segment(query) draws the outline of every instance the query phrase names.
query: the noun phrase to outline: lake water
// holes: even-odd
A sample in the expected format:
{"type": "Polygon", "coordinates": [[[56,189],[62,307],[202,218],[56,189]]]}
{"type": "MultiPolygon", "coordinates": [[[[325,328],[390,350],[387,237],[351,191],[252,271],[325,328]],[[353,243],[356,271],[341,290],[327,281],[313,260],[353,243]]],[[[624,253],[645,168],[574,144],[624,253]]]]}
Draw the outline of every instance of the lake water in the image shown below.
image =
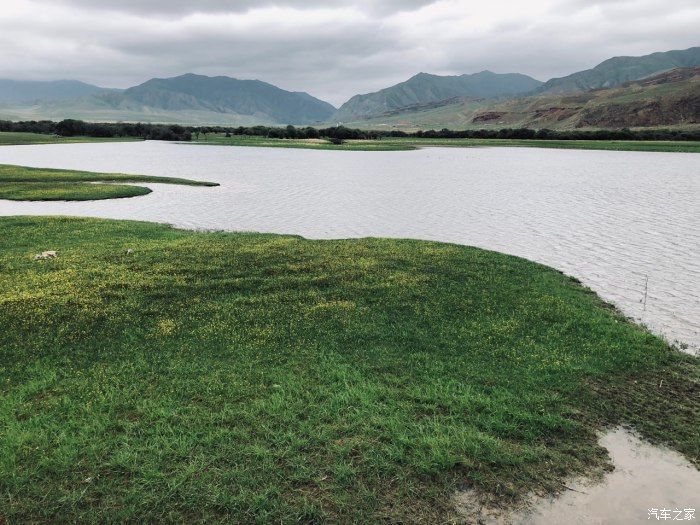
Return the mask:
{"type": "Polygon", "coordinates": [[[59,214],[166,222],[184,228],[238,230],[299,234],[311,238],[340,238],[374,236],[430,239],[476,246],[513,254],[549,265],[580,279],[597,293],[672,342],[688,345],[687,351],[697,353],[700,348],[700,155],[677,153],[586,151],[518,148],[428,149],[405,152],[357,152],[206,146],[154,142],[0,147],[0,163],[32,166],[182,177],[219,182],[221,187],[209,188],[148,184],[155,191],[148,196],[110,201],[35,203],[0,201],[0,215],[31,214],[59,214]]]}

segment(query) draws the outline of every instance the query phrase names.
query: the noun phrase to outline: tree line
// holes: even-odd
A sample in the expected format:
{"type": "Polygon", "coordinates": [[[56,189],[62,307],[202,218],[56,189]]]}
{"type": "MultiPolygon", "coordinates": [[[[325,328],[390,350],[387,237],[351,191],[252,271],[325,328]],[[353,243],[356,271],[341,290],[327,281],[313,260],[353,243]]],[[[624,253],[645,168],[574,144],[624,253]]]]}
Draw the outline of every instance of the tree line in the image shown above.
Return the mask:
{"type": "Polygon", "coordinates": [[[643,130],[618,129],[602,130],[558,130],[518,128],[467,130],[451,130],[447,129],[406,132],[395,130],[361,130],[341,126],[324,128],[305,127],[243,126],[236,127],[216,126],[185,126],[174,124],[125,123],[94,123],[71,119],[60,121],[0,121],[0,132],[28,132],[63,136],[120,137],[132,137],[150,140],[189,141],[214,133],[230,136],[257,136],[282,139],[328,139],[333,141],[356,140],[379,140],[383,138],[484,139],[589,140],[666,140],[695,141],[700,140],[700,130],[647,129],[643,130]]]}
{"type": "Polygon", "coordinates": [[[115,137],[131,137],[152,140],[189,141],[193,138],[189,128],[181,125],[134,123],[94,123],[71,119],[67,119],[59,122],[49,121],[22,121],[18,122],[0,121],[0,131],[37,133],[57,135],[67,137],[84,136],[104,138],[115,137]]]}

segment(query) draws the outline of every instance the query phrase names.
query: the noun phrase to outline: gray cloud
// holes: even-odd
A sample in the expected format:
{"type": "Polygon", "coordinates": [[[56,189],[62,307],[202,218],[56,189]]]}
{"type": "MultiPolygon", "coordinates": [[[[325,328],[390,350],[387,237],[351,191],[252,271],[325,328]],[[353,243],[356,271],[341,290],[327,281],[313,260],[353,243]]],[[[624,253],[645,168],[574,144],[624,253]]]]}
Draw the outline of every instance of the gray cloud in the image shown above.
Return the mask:
{"type": "Polygon", "coordinates": [[[74,78],[106,86],[127,87],[154,77],[172,76],[187,72],[261,79],[291,90],[303,90],[338,105],[354,94],[372,91],[402,81],[420,71],[447,74],[468,73],[488,69],[498,72],[522,72],[543,80],[584,69],[614,55],[638,55],[662,50],[686,48],[698,44],[697,29],[700,25],[700,7],[695,0],[676,0],[673,5],[657,0],[543,0],[537,3],[504,0],[476,3],[465,0],[414,1],[330,0],[283,1],[157,0],[146,2],[131,0],[11,0],[0,11],[0,46],[3,50],[0,77],[41,79],[74,78]]]}
{"type": "Polygon", "coordinates": [[[114,11],[127,11],[135,13],[170,15],[174,16],[190,13],[219,13],[244,12],[254,8],[279,7],[290,7],[298,9],[331,8],[346,7],[349,3],[372,12],[385,13],[413,10],[436,2],[436,0],[360,0],[352,3],[345,0],[195,0],[116,0],[41,0],[45,2],[56,2],[88,9],[114,11]]]}

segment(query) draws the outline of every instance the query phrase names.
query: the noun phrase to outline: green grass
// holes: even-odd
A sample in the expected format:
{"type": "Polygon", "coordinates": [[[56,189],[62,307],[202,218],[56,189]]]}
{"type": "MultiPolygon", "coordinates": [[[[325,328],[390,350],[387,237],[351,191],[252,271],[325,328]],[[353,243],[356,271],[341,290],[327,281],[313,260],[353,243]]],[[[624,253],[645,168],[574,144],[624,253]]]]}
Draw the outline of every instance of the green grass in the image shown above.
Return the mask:
{"type": "Polygon", "coordinates": [[[210,134],[205,137],[201,135],[199,140],[193,140],[192,144],[199,144],[229,146],[272,147],[308,149],[358,151],[391,151],[412,150],[416,148],[409,143],[404,144],[391,141],[358,140],[346,141],[341,144],[333,144],[329,141],[324,139],[280,139],[257,136],[234,135],[228,138],[223,134],[210,134]]]}
{"type": "Polygon", "coordinates": [[[82,136],[72,137],[64,137],[55,135],[32,133],[10,132],[0,132],[0,146],[5,145],[51,144],[70,143],[110,142],[137,141],[141,139],[126,137],[103,138],[82,136]]]}
{"type": "Polygon", "coordinates": [[[38,168],[32,168],[10,165],[0,165],[0,199],[36,201],[67,200],[96,200],[140,196],[151,192],[149,188],[119,184],[94,184],[119,182],[126,183],[160,183],[199,186],[219,186],[214,183],[178,178],[119,174],[110,174],[38,168]]]}
{"type": "Polygon", "coordinates": [[[222,134],[210,135],[193,143],[198,144],[240,146],[272,147],[364,151],[384,151],[411,150],[420,147],[442,146],[457,147],[528,147],[569,149],[607,150],[676,152],[691,152],[700,153],[700,142],[696,141],[604,141],[582,140],[533,140],[511,139],[436,139],[414,138],[386,138],[379,140],[349,140],[338,146],[324,140],[315,141],[292,139],[268,139],[264,137],[244,136],[226,137],[222,134]]]}
{"type": "Polygon", "coordinates": [[[625,319],[576,282],[554,270],[518,258],[472,248],[432,242],[378,239],[315,241],[290,236],[189,232],[155,224],[88,219],[12,217],[0,221],[0,522],[359,522],[441,522],[450,517],[450,498],[456,489],[470,486],[506,502],[533,489],[557,490],[566,476],[589,471],[606,462],[594,432],[619,421],[631,424],[649,439],[665,442],[699,464],[698,360],[671,349],[663,341],[625,319]],[[59,258],[35,262],[33,254],[56,249],[59,258]]]}
{"type": "Polygon", "coordinates": [[[85,183],[0,183],[0,199],[20,201],[54,201],[58,200],[71,201],[96,200],[131,197],[145,195],[152,192],[148,188],[136,186],[104,184],[96,185],[85,183]]]}
{"type": "Polygon", "coordinates": [[[700,141],[624,141],[608,140],[604,141],[584,140],[535,140],[513,139],[390,139],[396,144],[410,144],[414,146],[490,147],[528,147],[566,149],[638,151],[677,152],[689,152],[700,153],[700,141]]]}
{"type": "MultiPolygon", "coordinates": [[[[501,146],[514,147],[536,147],[570,149],[616,150],[633,151],[700,152],[700,142],[696,141],[590,141],[497,139],[433,139],[411,138],[387,138],[380,140],[350,140],[338,145],[333,144],[326,140],[286,139],[278,139],[253,136],[237,136],[227,137],[223,134],[210,134],[192,142],[197,144],[262,147],[278,147],[329,150],[362,151],[393,151],[412,150],[419,147],[442,146],[467,147],[501,146]]],[[[90,142],[134,141],[140,139],[126,138],[62,137],[41,134],[0,132],[0,145],[40,144],[90,142]]]]}

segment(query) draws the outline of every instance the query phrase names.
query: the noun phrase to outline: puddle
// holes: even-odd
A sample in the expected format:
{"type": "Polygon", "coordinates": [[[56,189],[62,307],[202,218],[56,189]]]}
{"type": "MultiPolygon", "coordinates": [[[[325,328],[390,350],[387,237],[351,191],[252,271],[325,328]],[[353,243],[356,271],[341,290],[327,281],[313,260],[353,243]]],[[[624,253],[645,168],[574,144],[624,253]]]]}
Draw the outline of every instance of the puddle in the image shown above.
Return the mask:
{"type": "Polygon", "coordinates": [[[556,497],[537,498],[531,501],[528,509],[508,512],[476,506],[472,494],[464,493],[457,496],[457,509],[464,523],[529,525],[570,524],[602,524],[609,525],[680,521],[687,524],[700,523],[700,472],[677,452],[648,444],[625,429],[617,428],[604,434],[598,443],[608,450],[615,469],[604,476],[601,482],[593,483],[589,480],[578,480],[567,483],[568,490],[556,497]],[[694,513],[688,513],[685,509],[695,509],[694,513]],[[651,509],[656,509],[656,513],[649,514],[651,509]]]}

